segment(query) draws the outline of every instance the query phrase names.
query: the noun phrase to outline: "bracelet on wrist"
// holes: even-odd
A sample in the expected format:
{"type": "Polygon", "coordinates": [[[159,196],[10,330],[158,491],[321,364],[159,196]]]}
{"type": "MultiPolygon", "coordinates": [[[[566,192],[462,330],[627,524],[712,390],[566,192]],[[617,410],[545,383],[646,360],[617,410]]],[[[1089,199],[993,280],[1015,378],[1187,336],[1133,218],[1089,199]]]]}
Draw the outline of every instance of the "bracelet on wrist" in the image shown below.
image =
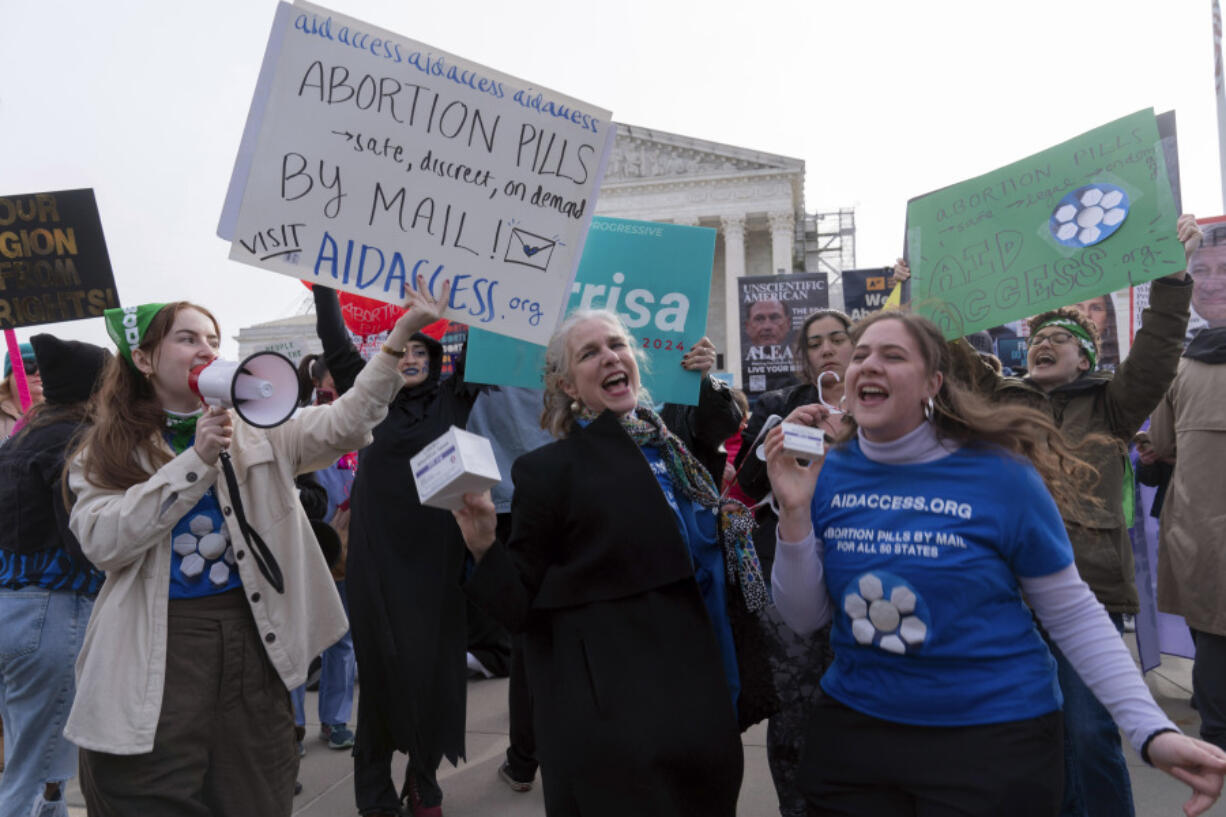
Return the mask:
{"type": "Polygon", "coordinates": [[[395,358],[402,358],[405,354],[405,349],[396,350],[384,342],[381,346],[381,351],[395,358]]]}

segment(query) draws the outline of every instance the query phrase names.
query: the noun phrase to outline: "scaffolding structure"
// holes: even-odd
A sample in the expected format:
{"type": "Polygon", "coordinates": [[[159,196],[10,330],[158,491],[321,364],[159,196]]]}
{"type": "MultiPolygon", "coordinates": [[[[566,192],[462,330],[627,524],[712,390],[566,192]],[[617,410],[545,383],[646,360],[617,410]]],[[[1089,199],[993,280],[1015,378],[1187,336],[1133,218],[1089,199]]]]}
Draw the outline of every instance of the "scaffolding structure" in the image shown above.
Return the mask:
{"type": "Polygon", "coordinates": [[[794,246],[796,256],[795,267],[806,272],[823,272],[827,274],[829,307],[844,309],[842,271],[856,268],[855,251],[855,222],[854,209],[844,208],[839,210],[806,214],[797,224],[794,246]]]}
{"type": "Polygon", "coordinates": [[[846,208],[832,211],[807,214],[797,224],[795,243],[796,252],[803,257],[797,259],[797,267],[806,272],[826,272],[833,282],[844,270],[855,269],[855,220],[854,209],[846,208]]]}

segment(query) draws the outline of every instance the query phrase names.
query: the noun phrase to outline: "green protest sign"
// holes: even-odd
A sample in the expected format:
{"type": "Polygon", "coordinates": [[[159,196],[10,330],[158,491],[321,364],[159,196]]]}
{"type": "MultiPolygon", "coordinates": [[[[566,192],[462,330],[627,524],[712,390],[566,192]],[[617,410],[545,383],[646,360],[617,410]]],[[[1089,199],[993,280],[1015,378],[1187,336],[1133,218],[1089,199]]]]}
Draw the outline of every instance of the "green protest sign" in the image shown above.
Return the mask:
{"type": "Polygon", "coordinates": [[[907,251],[913,277],[913,310],[935,321],[949,339],[1157,278],[1185,268],[1184,254],[1175,232],[1177,213],[1154,113],[1149,108],[1093,130],[1054,147],[990,173],[911,200],[907,212],[907,251]]]}

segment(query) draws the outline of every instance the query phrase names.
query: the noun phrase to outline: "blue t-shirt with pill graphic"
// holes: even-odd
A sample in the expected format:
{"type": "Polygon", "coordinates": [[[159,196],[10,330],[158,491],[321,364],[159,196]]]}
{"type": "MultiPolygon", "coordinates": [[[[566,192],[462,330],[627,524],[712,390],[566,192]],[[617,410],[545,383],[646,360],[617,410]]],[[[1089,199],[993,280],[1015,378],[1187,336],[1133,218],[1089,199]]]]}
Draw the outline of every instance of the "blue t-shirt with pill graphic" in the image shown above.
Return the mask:
{"type": "Polygon", "coordinates": [[[964,447],[935,463],[887,465],[867,460],[855,440],[827,454],[811,506],[815,533],[824,544],[825,579],[835,616],[831,639],[837,657],[822,681],[823,690],[849,707],[883,720],[920,725],[948,726],[1004,722],[1036,717],[1062,706],[1052,658],[1021,595],[1017,577],[1038,577],[1056,572],[1073,563],[1073,552],[1057,507],[1031,463],[992,447],[964,447]]]}

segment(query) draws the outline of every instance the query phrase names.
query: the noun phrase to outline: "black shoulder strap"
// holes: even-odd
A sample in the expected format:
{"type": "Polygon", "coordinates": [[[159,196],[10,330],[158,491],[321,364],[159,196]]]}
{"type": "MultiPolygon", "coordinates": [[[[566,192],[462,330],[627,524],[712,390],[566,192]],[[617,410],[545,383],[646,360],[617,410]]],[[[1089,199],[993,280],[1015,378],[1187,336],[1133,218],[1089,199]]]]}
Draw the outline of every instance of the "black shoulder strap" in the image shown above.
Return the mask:
{"type": "Polygon", "coordinates": [[[249,547],[261,573],[278,593],[284,594],[284,584],[282,572],[277,561],[260,536],[250,525],[245,515],[237,481],[229,453],[222,450],[220,457],[230,499],[242,534],[249,547]]]}

